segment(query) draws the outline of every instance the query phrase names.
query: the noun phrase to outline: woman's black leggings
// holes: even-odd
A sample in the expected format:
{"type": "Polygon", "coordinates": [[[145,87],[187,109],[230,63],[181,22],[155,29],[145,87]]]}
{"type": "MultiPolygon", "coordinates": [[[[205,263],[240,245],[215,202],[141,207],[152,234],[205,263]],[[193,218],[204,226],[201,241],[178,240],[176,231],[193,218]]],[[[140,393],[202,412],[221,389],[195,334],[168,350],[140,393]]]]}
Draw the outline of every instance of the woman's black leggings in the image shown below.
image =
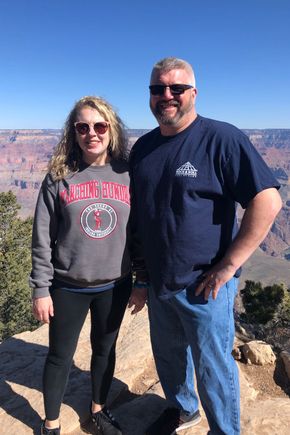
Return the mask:
{"type": "Polygon", "coordinates": [[[49,333],[49,350],[44,369],[43,382],[44,403],[46,418],[50,420],[58,419],[61,405],[73,357],[80,333],[89,309],[91,313],[91,342],[92,352],[91,365],[92,399],[96,404],[105,404],[108,392],[112,381],[115,365],[115,347],[119,329],[131,290],[132,281],[130,276],[112,289],[97,293],[78,293],[58,288],[50,290],[54,306],[54,317],[50,318],[49,333]]]}

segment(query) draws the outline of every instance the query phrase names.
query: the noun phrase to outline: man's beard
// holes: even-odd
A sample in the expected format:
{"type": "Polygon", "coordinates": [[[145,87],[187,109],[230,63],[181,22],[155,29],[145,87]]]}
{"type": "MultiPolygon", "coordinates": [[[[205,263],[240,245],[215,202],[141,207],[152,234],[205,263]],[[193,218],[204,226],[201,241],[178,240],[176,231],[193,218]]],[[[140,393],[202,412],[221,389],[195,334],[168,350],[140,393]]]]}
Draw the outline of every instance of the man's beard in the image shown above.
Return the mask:
{"type": "Polygon", "coordinates": [[[176,101],[171,101],[166,103],[161,101],[155,105],[155,107],[152,106],[151,101],[150,103],[150,107],[152,112],[160,124],[164,125],[173,126],[177,124],[182,117],[192,109],[192,105],[191,102],[185,107],[182,110],[180,107],[180,103],[176,101]],[[170,115],[172,114],[167,114],[164,108],[169,107],[167,106],[172,106],[176,107],[176,112],[174,116],[170,115]]]}

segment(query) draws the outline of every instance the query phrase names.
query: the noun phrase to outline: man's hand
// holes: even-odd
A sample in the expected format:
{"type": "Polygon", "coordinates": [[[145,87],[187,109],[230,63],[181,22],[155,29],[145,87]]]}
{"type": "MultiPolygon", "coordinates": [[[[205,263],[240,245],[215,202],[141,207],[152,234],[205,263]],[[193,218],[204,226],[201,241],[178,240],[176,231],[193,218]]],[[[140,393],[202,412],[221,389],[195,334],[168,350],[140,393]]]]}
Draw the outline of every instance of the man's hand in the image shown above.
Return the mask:
{"type": "Polygon", "coordinates": [[[236,269],[231,266],[224,266],[221,262],[216,264],[213,268],[206,273],[203,280],[196,289],[195,294],[197,296],[204,291],[204,297],[207,301],[211,292],[212,292],[212,296],[214,300],[216,299],[219,291],[221,287],[233,277],[236,271],[236,269]]]}
{"type": "Polygon", "coordinates": [[[36,319],[44,323],[50,323],[50,317],[53,317],[54,315],[53,303],[51,298],[52,297],[48,296],[46,297],[34,298],[33,301],[33,308],[32,308],[34,316],[36,319]]]}
{"type": "Polygon", "coordinates": [[[142,310],[147,300],[147,293],[148,291],[146,287],[142,288],[133,287],[131,295],[129,299],[128,308],[134,307],[131,313],[133,315],[137,313],[142,310]]]}

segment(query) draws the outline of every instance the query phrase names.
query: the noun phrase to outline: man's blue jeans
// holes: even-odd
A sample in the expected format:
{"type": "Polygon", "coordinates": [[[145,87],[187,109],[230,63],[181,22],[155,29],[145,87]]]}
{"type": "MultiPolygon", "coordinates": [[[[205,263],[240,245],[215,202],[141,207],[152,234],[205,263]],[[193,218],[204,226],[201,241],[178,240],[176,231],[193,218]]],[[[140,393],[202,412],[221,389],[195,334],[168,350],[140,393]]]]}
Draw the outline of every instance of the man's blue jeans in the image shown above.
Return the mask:
{"type": "Polygon", "coordinates": [[[194,288],[188,288],[174,295],[170,299],[162,300],[158,299],[151,288],[149,294],[149,311],[151,342],[156,365],[160,381],[166,397],[174,406],[190,413],[195,412],[198,408],[198,400],[194,386],[194,371],[196,376],[198,393],[210,427],[212,434],[238,435],[240,431],[239,392],[239,383],[237,366],[231,354],[234,340],[234,327],[233,308],[238,282],[237,278],[233,278],[220,289],[216,301],[211,296],[207,302],[202,295],[194,296],[194,288]]]}

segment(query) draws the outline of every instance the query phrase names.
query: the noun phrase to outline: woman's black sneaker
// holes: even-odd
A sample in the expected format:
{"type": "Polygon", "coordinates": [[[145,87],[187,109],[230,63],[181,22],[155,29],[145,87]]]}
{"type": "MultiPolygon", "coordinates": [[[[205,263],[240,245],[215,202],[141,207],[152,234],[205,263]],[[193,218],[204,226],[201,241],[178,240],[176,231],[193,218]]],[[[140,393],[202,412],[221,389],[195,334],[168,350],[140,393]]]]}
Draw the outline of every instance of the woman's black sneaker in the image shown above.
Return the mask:
{"type": "Polygon", "coordinates": [[[60,435],[60,427],[51,429],[46,428],[45,425],[45,421],[43,421],[41,427],[41,435],[60,435]]]}
{"type": "Polygon", "coordinates": [[[91,412],[91,416],[93,423],[97,428],[100,434],[103,435],[122,435],[122,433],[121,429],[119,425],[109,410],[105,406],[101,411],[94,413],[91,412]]]}

